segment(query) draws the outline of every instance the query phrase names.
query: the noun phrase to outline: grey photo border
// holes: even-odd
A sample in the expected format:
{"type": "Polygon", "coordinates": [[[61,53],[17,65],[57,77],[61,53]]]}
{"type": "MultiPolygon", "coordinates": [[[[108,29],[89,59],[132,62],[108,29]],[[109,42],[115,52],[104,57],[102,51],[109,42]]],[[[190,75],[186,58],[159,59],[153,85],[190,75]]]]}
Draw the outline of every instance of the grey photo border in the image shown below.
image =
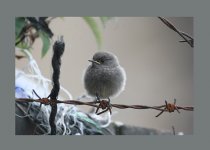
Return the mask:
{"type": "Polygon", "coordinates": [[[210,74],[209,59],[210,55],[209,44],[210,27],[209,8],[210,4],[206,1],[202,0],[198,1],[186,0],[178,0],[174,1],[162,0],[158,0],[154,1],[150,0],[106,0],[102,1],[96,0],[89,0],[83,1],[79,0],[73,1],[67,1],[61,0],[57,1],[35,0],[31,2],[24,0],[14,1],[8,0],[0,3],[0,14],[1,18],[0,25],[0,65],[1,69],[0,88],[1,101],[0,110],[1,121],[0,136],[1,134],[0,145],[1,149],[23,149],[37,150],[58,149],[95,149],[100,150],[115,149],[168,149],[172,150],[183,149],[199,149],[204,147],[208,147],[210,131],[210,118],[208,115],[208,110],[210,105],[209,94],[210,87],[209,80],[210,74]],[[194,56],[194,104],[195,108],[194,115],[194,135],[176,136],[171,136],[167,135],[161,136],[93,136],[15,136],[14,93],[15,73],[14,45],[15,41],[15,27],[14,25],[16,16],[120,16],[143,16],[141,17],[158,16],[183,17],[185,16],[194,17],[194,37],[195,41],[194,56]]]}

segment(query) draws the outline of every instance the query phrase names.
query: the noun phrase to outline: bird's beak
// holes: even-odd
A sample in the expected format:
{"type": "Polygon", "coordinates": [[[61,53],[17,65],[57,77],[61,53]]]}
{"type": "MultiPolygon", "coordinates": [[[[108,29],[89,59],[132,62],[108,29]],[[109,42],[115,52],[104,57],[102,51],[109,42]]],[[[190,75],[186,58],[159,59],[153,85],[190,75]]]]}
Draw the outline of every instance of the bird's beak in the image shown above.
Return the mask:
{"type": "Polygon", "coordinates": [[[97,61],[93,60],[87,60],[90,62],[95,63],[100,65],[101,64],[97,61]]]}

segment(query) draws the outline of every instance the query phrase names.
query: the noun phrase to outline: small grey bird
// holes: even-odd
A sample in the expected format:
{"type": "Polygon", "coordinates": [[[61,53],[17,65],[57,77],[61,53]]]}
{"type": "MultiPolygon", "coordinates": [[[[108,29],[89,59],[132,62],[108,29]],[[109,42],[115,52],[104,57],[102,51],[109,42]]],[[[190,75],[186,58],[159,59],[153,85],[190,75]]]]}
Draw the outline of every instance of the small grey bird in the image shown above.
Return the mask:
{"type": "Polygon", "coordinates": [[[88,67],[85,72],[84,77],[84,85],[88,95],[92,97],[97,97],[97,99],[103,98],[104,99],[108,98],[109,100],[110,96],[112,98],[118,96],[124,89],[126,81],[126,74],[124,70],[120,65],[117,57],[113,54],[109,52],[96,52],[94,55],[92,60],[89,60],[92,64],[88,66],[88,67]]]}

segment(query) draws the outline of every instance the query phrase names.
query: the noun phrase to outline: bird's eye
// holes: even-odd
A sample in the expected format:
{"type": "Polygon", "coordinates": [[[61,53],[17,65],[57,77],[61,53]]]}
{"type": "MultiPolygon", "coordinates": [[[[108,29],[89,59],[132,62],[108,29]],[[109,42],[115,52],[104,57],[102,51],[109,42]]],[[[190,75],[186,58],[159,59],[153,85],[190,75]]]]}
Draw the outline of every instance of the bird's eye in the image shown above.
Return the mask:
{"type": "Polygon", "coordinates": [[[101,63],[104,63],[104,60],[100,60],[101,63]]]}

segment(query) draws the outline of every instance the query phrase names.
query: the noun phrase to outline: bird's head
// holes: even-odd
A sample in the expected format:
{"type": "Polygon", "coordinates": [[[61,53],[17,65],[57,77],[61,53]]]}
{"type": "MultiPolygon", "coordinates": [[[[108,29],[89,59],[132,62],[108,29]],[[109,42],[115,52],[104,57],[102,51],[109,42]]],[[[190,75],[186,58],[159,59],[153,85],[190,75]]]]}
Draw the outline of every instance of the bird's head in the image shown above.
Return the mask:
{"type": "Polygon", "coordinates": [[[117,57],[113,54],[109,52],[99,52],[95,53],[92,60],[87,60],[93,63],[91,64],[94,66],[109,67],[115,67],[119,65],[119,63],[117,57]]]}

